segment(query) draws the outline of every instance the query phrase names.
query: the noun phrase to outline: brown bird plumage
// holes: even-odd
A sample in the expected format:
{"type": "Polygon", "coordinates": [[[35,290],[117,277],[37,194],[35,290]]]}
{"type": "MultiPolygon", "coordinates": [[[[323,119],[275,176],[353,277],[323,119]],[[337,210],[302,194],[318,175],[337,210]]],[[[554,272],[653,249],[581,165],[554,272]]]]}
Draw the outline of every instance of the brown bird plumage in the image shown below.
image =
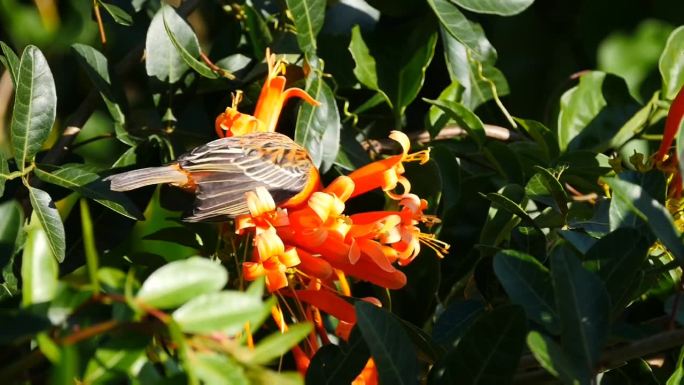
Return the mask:
{"type": "Polygon", "coordinates": [[[320,183],[318,172],[306,150],[284,135],[277,133],[254,133],[240,136],[218,139],[196,148],[190,152],[180,156],[176,162],[166,166],[141,169],[111,176],[107,178],[111,183],[111,189],[115,191],[126,191],[153,184],[168,183],[196,193],[192,214],[184,218],[185,221],[196,222],[221,220],[248,213],[245,193],[261,186],[266,188],[279,206],[292,207],[301,204],[320,183]]]}

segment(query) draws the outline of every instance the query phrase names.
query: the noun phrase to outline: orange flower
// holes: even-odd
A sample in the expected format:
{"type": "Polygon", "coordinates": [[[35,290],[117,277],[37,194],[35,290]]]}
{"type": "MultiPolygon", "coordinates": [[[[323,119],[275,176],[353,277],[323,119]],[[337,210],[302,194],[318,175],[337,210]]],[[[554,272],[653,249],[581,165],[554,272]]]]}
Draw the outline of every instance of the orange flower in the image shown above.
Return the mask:
{"type": "Polygon", "coordinates": [[[285,89],[286,78],[280,75],[285,73],[285,62],[276,59],[276,55],[267,50],[266,55],[268,67],[268,74],[258,99],[254,115],[239,113],[237,108],[242,96],[239,92],[234,96],[232,105],[217,117],[215,124],[217,134],[221,137],[236,136],[254,132],[274,132],[282,109],[287,100],[293,97],[300,98],[315,106],[320,104],[305,91],[299,88],[293,88],[285,89]]]}
{"type": "Polygon", "coordinates": [[[351,196],[355,197],[376,188],[382,188],[392,199],[399,199],[402,195],[407,194],[410,190],[410,182],[402,175],[404,172],[403,162],[408,162],[417,161],[424,165],[429,159],[429,150],[424,150],[409,154],[410,144],[408,137],[403,133],[399,131],[392,131],[388,137],[398,142],[402,148],[402,154],[392,156],[385,159],[373,162],[352,172],[349,176],[355,183],[355,188],[351,196]],[[392,191],[396,188],[397,184],[401,184],[403,188],[402,194],[397,194],[392,191]]]}

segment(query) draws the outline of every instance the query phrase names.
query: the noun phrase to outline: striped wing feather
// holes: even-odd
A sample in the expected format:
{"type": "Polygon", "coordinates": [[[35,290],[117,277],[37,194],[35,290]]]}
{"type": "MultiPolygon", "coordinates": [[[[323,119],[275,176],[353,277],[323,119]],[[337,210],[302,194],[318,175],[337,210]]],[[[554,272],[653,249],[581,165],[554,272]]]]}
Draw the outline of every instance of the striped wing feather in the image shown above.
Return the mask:
{"type": "Polygon", "coordinates": [[[179,164],[182,169],[189,172],[192,180],[196,185],[196,198],[192,215],[184,219],[188,221],[206,221],[219,220],[247,213],[248,210],[244,194],[262,185],[269,191],[277,203],[285,201],[302,190],[306,184],[312,164],[305,150],[284,135],[275,133],[257,133],[238,137],[222,138],[206,144],[179,158],[179,164]]]}

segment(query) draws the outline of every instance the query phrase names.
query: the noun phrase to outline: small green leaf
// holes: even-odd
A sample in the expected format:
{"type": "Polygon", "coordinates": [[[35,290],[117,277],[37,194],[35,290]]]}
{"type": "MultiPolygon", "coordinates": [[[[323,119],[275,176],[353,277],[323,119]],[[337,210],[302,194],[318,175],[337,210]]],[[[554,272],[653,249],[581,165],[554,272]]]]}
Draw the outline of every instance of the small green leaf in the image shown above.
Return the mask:
{"type": "Polygon", "coordinates": [[[287,6],[292,14],[296,32],[297,41],[301,50],[306,56],[309,61],[316,55],[317,48],[316,39],[317,34],[322,29],[325,13],[326,0],[286,0],[287,6]]]}
{"type": "Polygon", "coordinates": [[[246,375],[244,368],[227,356],[214,353],[200,353],[193,356],[192,363],[197,376],[204,384],[221,385],[249,385],[250,383],[246,375]]]}
{"type": "Polygon", "coordinates": [[[144,281],[140,290],[137,295],[138,299],[151,306],[164,309],[177,307],[200,295],[218,291],[226,285],[228,278],[227,271],[219,264],[202,257],[192,257],[185,260],[175,261],[163,266],[155,271],[144,281]]]}
{"type": "Polygon", "coordinates": [[[535,142],[538,146],[542,148],[549,162],[556,159],[560,153],[558,142],[552,131],[541,123],[533,120],[517,119],[516,120],[525,131],[535,142]]]}
{"type": "Polygon", "coordinates": [[[393,110],[396,128],[400,126],[401,120],[406,107],[416,98],[425,78],[425,72],[433,57],[437,34],[434,30],[433,26],[424,21],[414,22],[394,25],[386,30],[378,30],[371,34],[362,35],[359,25],[353,28],[349,49],[355,62],[354,73],[359,81],[365,86],[382,94],[393,110]],[[405,36],[405,39],[396,39],[396,36],[405,36]]]}
{"type": "Polygon", "coordinates": [[[538,226],[534,220],[525,210],[521,205],[505,195],[497,193],[490,193],[486,195],[487,199],[492,202],[492,206],[501,209],[505,210],[519,217],[527,225],[529,225],[539,229],[538,226]]]}
{"type": "Polygon", "coordinates": [[[165,21],[181,46],[193,57],[198,57],[200,53],[199,43],[196,36],[189,25],[181,18],[171,6],[164,4],[155,15],[150,24],[146,38],[146,70],[148,75],[157,78],[162,81],[176,83],[189,68],[179,51],[175,47],[165,30],[165,21]]]}
{"type": "MultiPolygon", "coordinates": [[[[55,295],[57,291],[58,279],[58,264],[50,249],[48,235],[39,221],[36,209],[32,215],[30,222],[26,229],[27,237],[23,252],[22,259],[21,273],[22,281],[22,302],[24,306],[50,301],[55,295]]],[[[44,195],[48,194],[41,191],[44,195]]]]}
{"type": "Polygon", "coordinates": [[[57,210],[49,194],[42,190],[33,187],[29,187],[30,202],[47,238],[50,251],[53,257],[59,262],[63,262],[65,255],[65,232],[63,223],[57,210]]]}
{"type": "Polygon", "coordinates": [[[131,200],[124,194],[111,191],[108,187],[107,183],[103,182],[98,175],[90,171],[85,166],[76,164],[68,164],[51,171],[47,170],[48,166],[40,166],[34,170],[35,174],[43,181],[73,190],[86,197],[93,199],[104,206],[129,218],[139,220],[144,219],[143,215],[131,200]]]}
{"type": "Polygon", "coordinates": [[[20,59],[12,49],[8,45],[1,41],[0,42],[0,49],[4,56],[3,64],[7,67],[13,82],[16,88],[20,64],[20,59]]]}
{"type": "Polygon", "coordinates": [[[561,345],[568,358],[580,368],[584,376],[592,373],[599,359],[604,344],[608,337],[610,301],[605,288],[599,277],[583,268],[579,260],[565,247],[560,246],[555,249],[551,257],[551,274],[561,327],[561,345]]]}
{"type": "Polygon", "coordinates": [[[448,351],[442,359],[431,370],[429,375],[431,384],[495,385],[510,384],[524,346],[526,331],[525,313],[520,307],[512,305],[498,307],[490,312],[482,314],[472,325],[454,348],[448,351]]]}
{"type": "Polygon", "coordinates": [[[502,16],[512,16],[522,12],[534,3],[534,0],[452,0],[453,2],[466,9],[473,12],[488,14],[494,14],[502,16]]]}
{"type": "Polygon", "coordinates": [[[494,258],[494,270],[500,282],[513,302],[522,306],[530,319],[544,326],[551,334],[559,334],[558,314],[556,308],[550,274],[547,268],[533,257],[514,250],[506,250],[496,254],[494,258]]]}
{"type": "Polygon", "coordinates": [[[473,28],[471,23],[459,9],[450,0],[426,0],[439,20],[441,25],[449,34],[475,53],[481,56],[478,33],[473,28]]]}
{"type": "Polygon", "coordinates": [[[663,79],[663,97],[671,101],[676,95],[684,84],[684,26],[680,26],[671,33],[659,61],[659,67],[661,75],[663,79]]]}
{"type": "Polygon", "coordinates": [[[582,149],[588,149],[600,151],[607,149],[614,136],[619,130],[639,109],[639,105],[630,94],[626,84],[623,79],[613,75],[595,71],[582,74],[578,85],[565,92],[561,98],[560,112],[558,116],[558,141],[562,151],[582,149]]]}
{"type": "Polygon", "coordinates": [[[262,339],[250,353],[251,353],[247,358],[247,362],[256,365],[264,365],[269,363],[273,360],[283,355],[296,345],[312,331],[313,327],[311,323],[300,323],[288,326],[288,330],[283,333],[276,332],[262,339]]]}
{"type": "Polygon", "coordinates": [[[248,3],[241,6],[244,13],[243,27],[249,40],[249,44],[252,48],[252,56],[258,60],[263,60],[267,48],[273,45],[274,41],[268,25],[259,11],[248,3]]]}
{"type": "Polygon", "coordinates": [[[24,171],[26,164],[32,162],[36,154],[41,148],[51,130],[55,120],[57,99],[54,80],[47,62],[41,51],[34,46],[27,46],[22,54],[17,77],[15,100],[11,123],[11,136],[15,159],[19,171],[24,171]]]}
{"type": "Polygon", "coordinates": [[[133,21],[132,16],[118,6],[98,0],[99,4],[105,9],[108,14],[110,14],[116,23],[121,25],[128,26],[132,25],[133,21]]]}
{"type": "Polygon", "coordinates": [[[645,190],[639,185],[617,178],[604,178],[604,181],[610,186],[613,196],[611,198],[617,202],[646,223],[647,223],[651,230],[660,240],[675,256],[679,260],[680,264],[684,264],[684,244],[675,226],[671,215],[664,206],[655,199],[645,190]]]}
{"type": "Polygon", "coordinates": [[[446,100],[435,100],[423,99],[427,102],[439,108],[445,112],[463,128],[467,131],[469,135],[479,146],[483,146],[486,140],[486,134],[484,130],[484,126],[480,119],[470,110],[458,102],[446,100]]]}
{"type": "Polygon", "coordinates": [[[184,332],[195,333],[208,333],[227,330],[230,334],[240,331],[246,322],[259,317],[262,313],[263,304],[260,299],[246,293],[230,291],[223,292],[205,294],[191,300],[172,313],[172,317],[184,332]]]}
{"type": "Polygon", "coordinates": [[[315,165],[325,172],[330,168],[337,157],[340,144],[340,134],[341,126],[339,113],[333,92],[318,74],[313,71],[308,80],[306,91],[321,105],[315,106],[303,102],[298,114],[295,132],[295,141],[307,149],[315,165]]]}
{"type": "Polygon", "coordinates": [[[88,361],[83,379],[86,383],[95,383],[99,384],[112,383],[123,380],[135,373],[135,367],[140,358],[144,356],[146,347],[150,342],[149,338],[134,333],[130,333],[110,340],[102,345],[97,347],[92,358],[88,361]]]}
{"type": "Polygon", "coordinates": [[[165,30],[170,40],[184,62],[191,68],[204,77],[211,79],[218,79],[220,75],[215,72],[204,63],[196,59],[179,41],[169,26],[169,24],[165,18],[163,20],[165,30]]]}
{"type": "Polygon", "coordinates": [[[380,383],[387,384],[418,384],[418,364],[415,349],[409,337],[404,330],[400,322],[394,315],[367,302],[360,301],[355,304],[357,320],[357,326],[368,346],[377,366],[380,383]]]}
{"type": "Polygon", "coordinates": [[[554,376],[560,379],[565,384],[570,385],[589,384],[589,378],[586,372],[584,373],[573,366],[573,364],[555,341],[547,337],[536,331],[530,331],[527,337],[527,344],[530,350],[536,359],[544,369],[554,376]]]}

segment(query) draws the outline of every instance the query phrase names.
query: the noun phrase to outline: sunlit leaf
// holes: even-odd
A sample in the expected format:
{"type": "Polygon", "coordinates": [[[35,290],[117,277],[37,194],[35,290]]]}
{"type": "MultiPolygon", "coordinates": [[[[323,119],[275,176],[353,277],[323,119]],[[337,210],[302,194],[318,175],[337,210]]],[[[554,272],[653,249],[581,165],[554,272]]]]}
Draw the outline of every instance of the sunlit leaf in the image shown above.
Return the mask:
{"type": "Polygon", "coordinates": [[[317,34],[322,29],[325,13],[326,0],[286,0],[286,3],[293,17],[294,24],[297,32],[297,41],[302,51],[309,60],[315,56],[317,48],[316,39],[317,34]]]}
{"type": "Polygon", "coordinates": [[[102,345],[97,347],[92,358],[88,361],[83,379],[90,383],[109,383],[126,378],[135,372],[134,366],[145,353],[145,348],[150,341],[149,338],[143,337],[137,334],[133,333],[113,339],[102,345]]]}
{"type": "Polygon", "coordinates": [[[259,316],[262,312],[263,305],[260,299],[246,293],[229,291],[205,294],[191,300],[173,312],[172,316],[184,332],[201,333],[208,333],[227,330],[234,332],[241,330],[245,323],[259,316]]]}
{"type": "Polygon", "coordinates": [[[576,368],[574,363],[570,360],[560,347],[554,340],[547,337],[536,331],[530,331],[527,337],[527,345],[537,361],[543,368],[554,376],[559,378],[564,384],[572,385],[589,384],[588,372],[576,368]]]}
{"type": "Polygon", "coordinates": [[[199,43],[196,36],[191,28],[175,11],[171,6],[164,4],[155,15],[150,24],[146,39],[146,56],[145,67],[148,75],[170,83],[176,83],[189,68],[181,54],[176,48],[166,32],[164,23],[166,23],[180,45],[193,57],[198,57],[200,53],[199,43]]]}
{"type": "Polygon", "coordinates": [[[48,235],[39,221],[36,209],[32,217],[26,230],[27,234],[26,243],[23,250],[21,271],[22,285],[22,304],[26,306],[38,303],[46,302],[52,299],[57,291],[58,277],[58,264],[56,259],[50,249],[48,235]]]}
{"type": "Polygon", "coordinates": [[[661,75],[663,79],[663,97],[670,100],[674,98],[677,93],[684,84],[684,61],[682,61],[682,53],[684,50],[684,25],[673,31],[670,35],[659,61],[659,67],[661,75]]]}
{"type": "Polygon", "coordinates": [[[41,51],[34,46],[29,46],[24,49],[18,70],[15,100],[11,123],[11,136],[15,159],[19,170],[23,171],[26,164],[32,162],[37,152],[41,149],[42,145],[47,138],[55,121],[57,100],[56,91],[53,77],[47,62],[41,51]]]}
{"type": "Polygon", "coordinates": [[[165,265],[154,272],[144,281],[140,290],[137,295],[138,299],[151,306],[159,308],[171,308],[179,306],[200,295],[218,291],[226,285],[228,278],[227,271],[220,265],[205,258],[197,257],[192,257],[185,260],[175,261],[165,265]]]}
{"type": "Polygon", "coordinates": [[[534,3],[534,0],[451,0],[455,3],[464,8],[477,13],[494,14],[504,16],[511,16],[522,12],[534,3]]]}
{"type": "Polygon", "coordinates": [[[237,364],[230,358],[224,355],[213,353],[202,353],[194,356],[193,364],[197,377],[206,384],[225,385],[249,385],[250,383],[246,375],[244,368],[237,364]]]}
{"type": "Polygon", "coordinates": [[[108,14],[110,14],[116,23],[121,25],[128,26],[132,25],[133,21],[132,16],[125,11],[121,8],[113,4],[98,0],[98,3],[105,9],[108,14]]]}
{"type": "Polygon", "coordinates": [[[459,9],[455,4],[448,0],[426,0],[439,20],[441,25],[449,34],[478,55],[482,54],[479,49],[479,45],[478,41],[479,37],[477,31],[474,30],[471,23],[459,9]]]}
{"type": "Polygon", "coordinates": [[[288,352],[292,347],[296,345],[313,330],[313,325],[307,322],[305,323],[300,323],[288,326],[288,330],[282,333],[276,332],[262,339],[251,352],[247,359],[248,362],[255,364],[267,364],[288,352]]]}
{"type": "Polygon", "coordinates": [[[181,44],[169,25],[169,23],[164,17],[163,22],[165,31],[173,45],[180,55],[183,61],[191,68],[201,75],[207,78],[214,79],[219,78],[219,74],[215,72],[204,63],[198,60],[181,44]]]}
{"type": "Polygon", "coordinates": [[[1,41],[0,42],[0,50],[2,51],[3,57],[1,57],[3,65],[7,67],[13,82],[16,87],[20,65],[20,59],[12,49],[8,45],[1,41]]]}
{"type": "Polygon", "coordinates": [[[50,195],[44,191],[33,187],[29,187],[29,193],[31,205],[33,207],[36,217],[39,221],[47,239],[51,255],[61,263],[65,257],[65,232],[63,223],[50,195]]]}

